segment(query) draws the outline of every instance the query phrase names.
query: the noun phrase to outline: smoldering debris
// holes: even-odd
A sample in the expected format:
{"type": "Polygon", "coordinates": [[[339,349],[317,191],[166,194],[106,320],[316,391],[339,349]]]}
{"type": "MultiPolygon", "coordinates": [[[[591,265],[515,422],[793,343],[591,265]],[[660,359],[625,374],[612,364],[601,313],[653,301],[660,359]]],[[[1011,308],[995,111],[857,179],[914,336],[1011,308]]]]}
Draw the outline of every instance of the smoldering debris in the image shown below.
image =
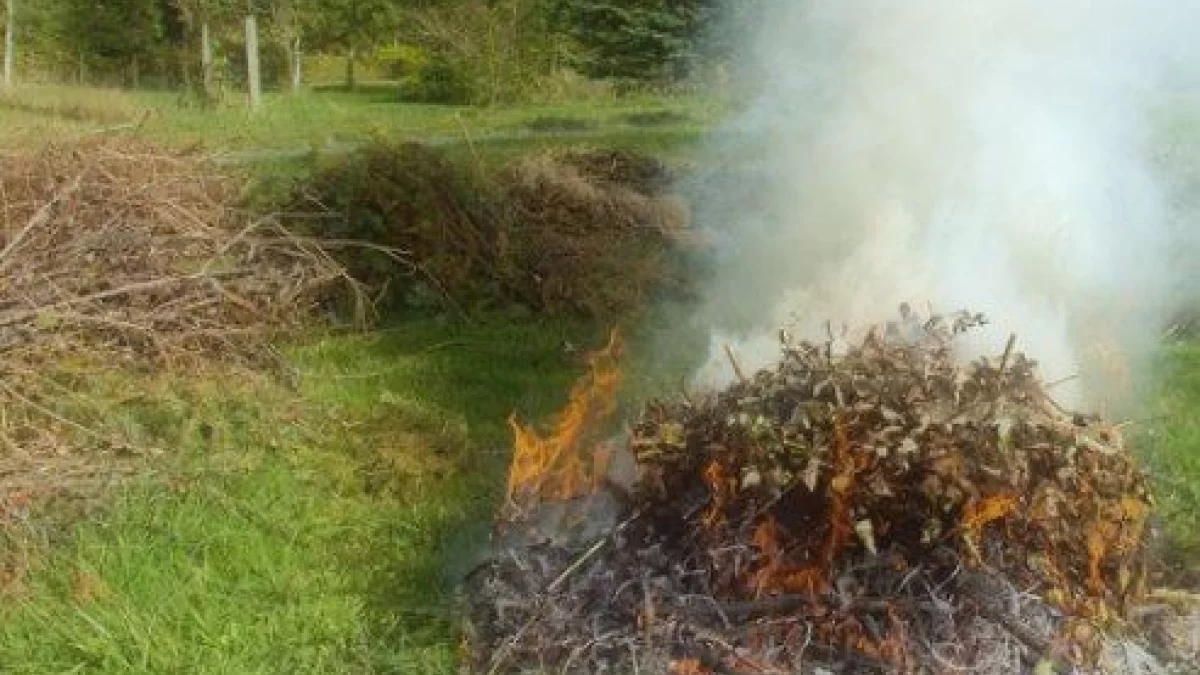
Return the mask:
{"type": "Polygon", "coordinates": [[[804,0],[763,0],[737,43],[738,113],[709,142],[703,164],[755,167],[754,176],[727,174],[690,189],[695,227],[716,230],[714,238],[730,242],[715,260],[699,321],[752,360],[754,347],[793,315],[860,325],[881,321],[900,300],[985,311],[992,322],[989,343],[1019,331],[1025,348],[1037,353],[1047,379],[1079,375],[1054,393],[1075,407],[1137,414],[1138,392],[1154,372],[1149,366],[1163,329],[1200,297],[1194,175],[1196,147],[1171,119],[1188,117],[1200,71],[1192,29],[1200,20],[1200,4],[1189,0],[1104,0],[1052,2],[1029,0],[809,2],[804,0]],[[1096,351],[1097,344],[1122,355],[1127,370],[1096,351]]]}
{"type": "MultiPolygon", "coordinates": [[[[731,387],[700,400],[660,401],[646,406],[627,438],[640,472],[630,491],[610,490],[604,498],[617,503],[603,537],[519,535],[534,532],[538,509],[502,510],[496,555],[469,577],[465,591],[467,630],[465,667],[471,673],[852,673],[1154,673],[1172,659],[1172,651],[1138,637],[1147,589],[1149,489],[1117,426],[1064,410],[1049,396],[1035,364],[1011,339],[998,355],[960,365],[954,344],[986,319],[966,312],[932,318],[907,334],[898,325],[876,327],[846,346],[781,338],[782,360],[772,369],[743,374],[731,387]]],[[[544,506],[590,516],[586,497],[543,500],[544,506]]],[[[568,457],[546,451],[547,469],[568,457]]]]}

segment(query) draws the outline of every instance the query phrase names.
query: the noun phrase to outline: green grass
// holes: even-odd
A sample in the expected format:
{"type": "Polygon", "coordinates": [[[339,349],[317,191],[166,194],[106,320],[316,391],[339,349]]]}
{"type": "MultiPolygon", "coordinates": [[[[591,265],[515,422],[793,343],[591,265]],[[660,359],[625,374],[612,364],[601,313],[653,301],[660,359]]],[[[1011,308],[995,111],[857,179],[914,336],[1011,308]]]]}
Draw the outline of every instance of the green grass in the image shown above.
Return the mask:
{"type": "Polygon", "coordinates": [[[23,87],[0,98],[0,146],[14,146],[95,133],[116,126],[138,124],[136,131],[121,131],[176,145],[198,145],[217,153],[228,153],[237,161],[256,161],[290,153],[337,151],[379,137],[475,147],[475,151],[495,149],[502,154],[512,148],[580,143],[642,147],[652,151],[688,146],[725,114],[718,101],[701,98],[636,96],[560,104],[495,107],[446,106],[404,103],[392,88],[375,88],[353,93],[338,91],[307,92],[299,95],[268,93],[261,110],[252,114],[238,96],[211,110],[188,104],[174,92],[125,92],[49,85],[23,87]],[[576,130],[560,131],[543,129],[547,120],[576,130]]]}
{"type": "Polygon", "coordinates": [[[511,410],[539,419],[558,407],[581,364],[563,354],[561,340],[593,345],[598,336],[584,327],[494,322],[471,326],[427,320],[368,336],[329,338],[290,351],[300,382],[295,392],[253,376],[238,382],[217,371],[201,378],[163,375],[128,381],[110,377],[97,386],[113,397],[121,388],[146,390],[145,397],[117,405],[121,425],[143,425],[144,435],[172,447],[150,475],[121,490],[113,503],[63,531],[37,519],[3,528],[0,570],[29,569],[0,583],[0,662],[9,673],[450,673],[456,650],[452,588],[486,540],[488,519],[502,482],[508,434],[504,419],[511,410]]]}
{"type": "MultiPolygon", "coordinates": [[[[112,502],[65,529],[38,519],[10,523],[4,532],[0,570],[27,570],[0,580],[0,658],[6,673],[453,673],[456,666],[455,582],[477,560],[500,487],[508,440],[505,418],[514,409],[526,418],[541,419],[559,407],[582,362],[561,349],[564,340],[586,347],[597,345],[603,336],[593,327],[496,319],[473,325],[424,318],[368,335],[326,338],[286,350],[297,376],[295,389],[250,374],[233,379],[223,370],[197,375],[99,376],[92,393],[113,400],[113,423],[168,450],[152,473],[120,490],[112,502]]],[[[1163,419],[1146,447],[1154,461],[1169,532],[1186,545],[1200,529],[1200,418],[1200,344],[1173,346],[1163,358],[1163,384],[1154,408],[1163,419]]],[[[680,338],[679,322],[663,314],[634,332],[630,387],[638,398],[653,393],[694,367],[700,337],[680,338]]]]}
{"type": "Polygon", "coordinates": [[[1152,421],[1135,438],[1144,451],[1155,479],[1159,513],[1175,564],[1190,566],[1193,572],[1200,572],[1200,342],[1193,341],[1174,344],[1165,349],[1158,366],[1160,384],[1147,414],[1152,421]]]}
{"type": "Polygon", "coordinates": [[[269,95],[262,111],[252,114],[240,106],[225,107],[215,112],[192,109],[174,109],[166,96],[141,96],[158,112],[144,127],[148,135],[178,142],[202,142],[213,148],[292,148],[306,145],[315,148],[359,141],[375,136],[446,141],[500,134],[517,135],[533,133],[530,128],[537,120],[549,117],[574,120],[589,126],[587,131],[575,135],[603,135],[607,132],[639,129],[692,130],[703,128],[714,120],[715,112],[700,101],[652,99],[648,98],[560,105],[485,108],[401,103],[395,96],[373,93],[324,92],[297,96],[269,95]],[[667,110],[685,116],[683,121],[651,128],[628,123],[627,115],[648,110],[667,110]]]}
{"type": "Polygon", "coordinates": [[[12,148],[20,148],[41,145],[48,140],[67,137],[76,137],[98,128],[97,124],[85,124],[77,121],[24,109],[6,108],[0,104],[0,150],[12,148]]]}

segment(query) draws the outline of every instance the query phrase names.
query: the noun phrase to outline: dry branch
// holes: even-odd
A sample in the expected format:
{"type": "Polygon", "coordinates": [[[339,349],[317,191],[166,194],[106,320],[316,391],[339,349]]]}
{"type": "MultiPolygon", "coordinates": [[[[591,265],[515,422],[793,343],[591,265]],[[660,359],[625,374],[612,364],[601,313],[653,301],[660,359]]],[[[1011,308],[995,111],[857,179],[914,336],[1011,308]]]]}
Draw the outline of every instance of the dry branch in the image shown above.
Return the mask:
{"type": "MultiPolygon", "coordinates": [[[[83,444],[96,449],[127,447],[120,434],[104,428],[106,414],[95,404],[86,405],[88,420],[77,419],[80,402],[71,410],[52,378],[35,374],[50,371],[65,358],[82,359],[102,367],[173,365],[213,359],[256,367],[277,362],[269,341],[279,333],[310,324],[328,302],[354,284],[318,241],[293,237],[271,216],[254,216],[237,208],[238,185],[202,156],[119,139],[94,139],[67,147],[48,147],[38,152],[0,156],[0,374],[0,434],[9,452],[27,456],[61,456],[83,444]]],[[[53,472],[30,480],[52,484],[53,472]]],[[[6,485],[20,482],[9,475],[6,485]]]]}

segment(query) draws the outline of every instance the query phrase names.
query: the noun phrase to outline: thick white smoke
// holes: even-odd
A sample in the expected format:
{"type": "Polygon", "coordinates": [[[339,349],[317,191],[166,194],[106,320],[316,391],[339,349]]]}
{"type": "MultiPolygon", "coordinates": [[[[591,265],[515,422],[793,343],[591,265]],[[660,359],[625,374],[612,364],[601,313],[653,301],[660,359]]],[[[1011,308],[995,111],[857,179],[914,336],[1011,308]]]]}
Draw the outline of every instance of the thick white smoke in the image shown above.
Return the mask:
{"type": "Polygon", "coordinates": [[[1103,405],[1129,393],[1126,377],[1155,342],[1174,294],[1195,260],[1178,261],[1183,238],[1153,153],[1154,112],[1170,105],[1166,93],[1189,83],[1189,48],[1200,25],[1200,0],[778,0],[764,12],[740,75],[758,85],[745,111],[713,149],[738,170],[700,186],[696,205],[700,220],[721,232],[721,257],[704,319],[714,328],[712,362],[699,379],[720,378],[726,363],[720,347],[728,341],[750,367],[763,365],[777,354],[776,330],[784,324],[803,334],[824,335],[826,321],[856,325],[895,318],[899,303],[942,311],[966,308],[987,313],[993,326],[973,347],[984,353],[999,353],[1009,333],[1016,333],[1022,349],[1041,362],[1046,379],[1079,377],[1055,392],[1074,405],[1103,405]]]}

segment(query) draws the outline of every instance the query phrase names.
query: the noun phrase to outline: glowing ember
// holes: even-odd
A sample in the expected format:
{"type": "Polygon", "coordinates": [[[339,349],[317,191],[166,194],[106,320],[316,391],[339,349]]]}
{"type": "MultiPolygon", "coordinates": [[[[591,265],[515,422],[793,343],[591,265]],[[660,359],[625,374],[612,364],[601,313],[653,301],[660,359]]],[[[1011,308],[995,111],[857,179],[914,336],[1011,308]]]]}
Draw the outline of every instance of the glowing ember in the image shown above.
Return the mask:
{"type": "Polygon", "coordinates": [[[622,344],[619,332],[613,331],[606,346],[589,357],[589,372],[573,386],[567,406],[560,414],[552,432],[544,437],[531,427],[521,424],[514,415],[508,420],[514,435],[514,451],[509,470],[507,495],[509,509],[519,513],[537,501],[563,501],[593,493],[597,490],[599,481],[607,470],[608,454],[597,446],[593,434],[614,411],[616,394],[621,378],[621,373],[618,365],[622,344]]]}

